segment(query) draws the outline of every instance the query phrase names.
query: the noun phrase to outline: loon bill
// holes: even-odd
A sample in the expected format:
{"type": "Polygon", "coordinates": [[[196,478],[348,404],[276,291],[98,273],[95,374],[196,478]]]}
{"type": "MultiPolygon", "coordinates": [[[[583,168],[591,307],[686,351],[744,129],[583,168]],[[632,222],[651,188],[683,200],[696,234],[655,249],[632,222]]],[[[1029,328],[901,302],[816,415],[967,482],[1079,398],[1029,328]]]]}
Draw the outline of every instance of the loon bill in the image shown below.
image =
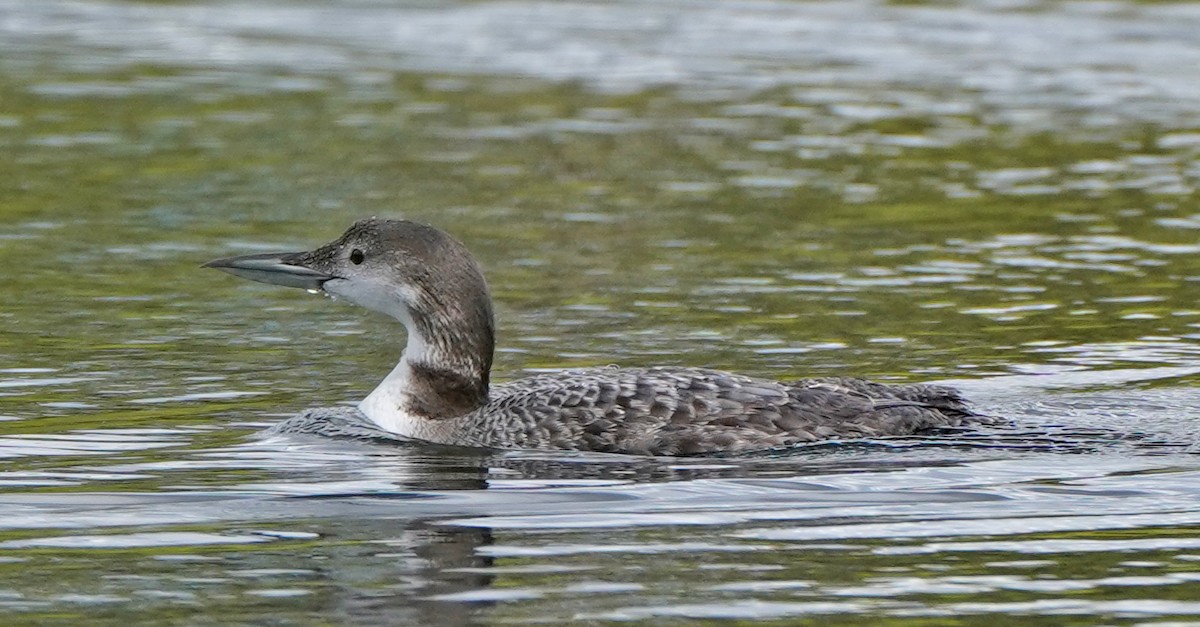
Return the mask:
{"type": "MultiPolygon", "coordinates": [[[[321,291],[397,319],[407,328],[407,344],[395,368],[357,407],[376,427],[402,437],[443,444],[508,449],[564,449],[647,455],[687,455],[748,452],[786,448],[822,440],[909,435],[940,427],[953,427],[990,420],[972,411],[956,389],[932,385],[887,385],[854,378],[807,379],[783,382],[751,378],[717,370],[674,367],[581,369],[542,374],[492,386],[489,381],[494,345],[494,323],[490,293],[478,263],[461,243],[437,228],[409,221],[372,218],[356,222],[337,240],[308,252],[246,255],[215,260],[204,265],[255,281],[321,291]]],[[[321,410],[309,410],[283,424],[283,431],[321,432],[321,410]]],[[[329,409],[330,415],[344,414],[346,409],[329,409]]]]}

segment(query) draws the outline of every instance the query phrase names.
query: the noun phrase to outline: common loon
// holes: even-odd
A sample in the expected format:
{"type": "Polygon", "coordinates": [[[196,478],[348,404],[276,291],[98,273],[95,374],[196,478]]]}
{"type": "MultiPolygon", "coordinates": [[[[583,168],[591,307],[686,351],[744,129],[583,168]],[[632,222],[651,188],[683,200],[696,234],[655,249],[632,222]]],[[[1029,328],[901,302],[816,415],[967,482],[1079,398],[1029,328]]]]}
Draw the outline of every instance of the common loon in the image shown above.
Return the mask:
{"type": "MultiPolygon", "coordinates": [[[[822,440],[909,435],[928,429],[959,426],[988,419],[970,410],[956,389],[932,385],[887,385],[854,378],[808,379],[786,382],[756,379],[711,369],[676,367],[576,369],[540,374],[506,383],[489,385],[494,345],[494,322],[490,294],[481,269],[465,246],[441,230],[417,222],[371,218],[355,222],[339,239],[308,252],[246,255],[215,260],[204,265],[255,281],[318,291],[397,318],[407,329],[407,343],[397,366],[357,407],[377,427],[404,438],[451,445],[509,449],[561,449],[647,455],[688,455],[747,452],[786,448],[822,440]]],[[[323,410],[309,410],[294,418],[302,423],[296,430],[313,430],[311,422],[323,415],[323,410]]],[[[334,421],[346,419],[346,408],[324,411],[334,421]]]]}

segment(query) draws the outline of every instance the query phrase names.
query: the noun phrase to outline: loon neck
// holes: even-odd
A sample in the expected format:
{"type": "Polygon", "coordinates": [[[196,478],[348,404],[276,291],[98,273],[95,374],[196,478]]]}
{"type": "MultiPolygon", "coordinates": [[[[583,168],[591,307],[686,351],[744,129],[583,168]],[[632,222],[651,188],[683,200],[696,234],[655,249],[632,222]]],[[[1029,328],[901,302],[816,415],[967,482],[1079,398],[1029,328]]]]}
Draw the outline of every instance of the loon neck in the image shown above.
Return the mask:
{"type": "Polygon", "coordinates": [[[411,430],[404,423],[444,420],[463,416],[485,405],[488,399],[489,379],[494,343],[494,325],[489,296],[485,293],[470,307],[440,304],[436,307],[406,307],[395,316],[405,325],[408,335],[407,345],[397,366],[359,406],[366,415],[386,429],[403,434],[411,430]]]}

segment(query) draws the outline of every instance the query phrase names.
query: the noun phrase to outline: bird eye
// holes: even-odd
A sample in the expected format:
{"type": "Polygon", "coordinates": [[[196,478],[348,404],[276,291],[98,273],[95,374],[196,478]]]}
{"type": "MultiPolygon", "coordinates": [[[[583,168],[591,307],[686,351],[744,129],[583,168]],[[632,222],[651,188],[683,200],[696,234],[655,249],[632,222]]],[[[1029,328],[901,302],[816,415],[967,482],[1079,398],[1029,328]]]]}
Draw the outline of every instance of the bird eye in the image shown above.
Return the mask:
{"type": "Polygon", "coordinates": [[[356,265],[363,263],[365,256],[363,252],[359,249],[354,249],[351,253],[349,258],[352,263],[356,265]]]}

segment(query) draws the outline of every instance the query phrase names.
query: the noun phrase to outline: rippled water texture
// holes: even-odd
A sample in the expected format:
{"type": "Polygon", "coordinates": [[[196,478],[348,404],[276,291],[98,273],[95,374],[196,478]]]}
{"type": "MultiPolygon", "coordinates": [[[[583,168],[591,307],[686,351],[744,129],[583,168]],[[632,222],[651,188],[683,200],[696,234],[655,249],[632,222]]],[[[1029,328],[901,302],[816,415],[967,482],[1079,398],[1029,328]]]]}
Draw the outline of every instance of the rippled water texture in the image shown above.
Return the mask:
{"type": "Polygon", "coordinates": [[[0,614],[7,623],[549,624],[740,619],[855,624],[1179,625],[1200,622],[1200,304],[1200,4],[1181,2],[460,2],[121,2],[0,0],[0,614]],[[480,256],[497,299],[500,333],[495,379],[569,366],[674,364],[726,368],[768,378],[855,374],[890,381],[950,380],[1009,425],[918,438],[831,443],[773,456],[674,460],[523,452],[495,453],[254,436],[299,409],[360,399],[395,362],[404,338],[399,325],[339,303],[245,282],[197,267],[213,257],[264,250],[298,250],[331,239],[356,217],[407,216],[449,229],[480,256]]]}

